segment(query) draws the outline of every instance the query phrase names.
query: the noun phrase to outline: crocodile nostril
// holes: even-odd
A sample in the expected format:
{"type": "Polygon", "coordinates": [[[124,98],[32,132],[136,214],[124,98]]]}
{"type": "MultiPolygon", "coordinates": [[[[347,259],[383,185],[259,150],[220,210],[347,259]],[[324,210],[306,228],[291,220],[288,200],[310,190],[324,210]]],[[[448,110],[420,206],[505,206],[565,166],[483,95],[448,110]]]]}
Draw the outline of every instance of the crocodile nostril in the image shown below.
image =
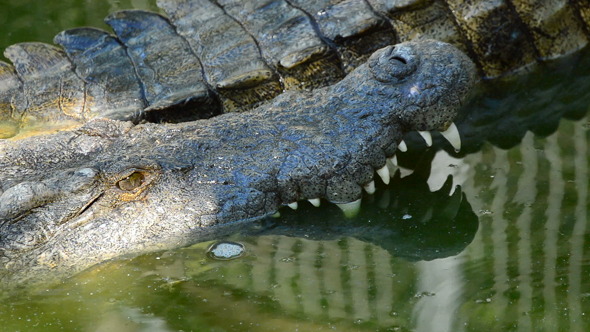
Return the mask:
{"type": "Polygon", "coordinates": [[[409,45],[402,45],[404,44],[384,49],[382,53],[377,57],[373,58],[369,65],[372,73],[378,81],[385,83],[399,82],[405,79],[414,73],[418,67],[419,60],[414,51],[409,45]]]}
{"type": "Polygon", "coordinates": [[[404,64],[407,64],[407,60],[404,58],[400,56],[394,56],[390,59],[393,60],[395,60],[404,64]]]}
{"type": "Polygon", "coordinates": [[[404,51],[404,50],[403,46],[401,49],[395,46],[392,46],[388,51],[385,57],[389,59],[390,61],[394,60],[401,63],[406,64],[408,63],[408,59],[403,55],[404,51]]]}

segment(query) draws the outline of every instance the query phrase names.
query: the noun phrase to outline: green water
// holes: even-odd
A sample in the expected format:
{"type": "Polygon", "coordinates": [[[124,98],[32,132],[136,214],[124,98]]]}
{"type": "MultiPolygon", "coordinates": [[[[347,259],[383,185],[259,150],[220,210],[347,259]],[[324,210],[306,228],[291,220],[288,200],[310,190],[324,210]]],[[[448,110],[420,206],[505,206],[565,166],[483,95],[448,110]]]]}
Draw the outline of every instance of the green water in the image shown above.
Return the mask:
{"type": "MultiPolygon", "coordinates": [[[[434,149],[404,159],[417,170],[411,177],[395,178],[389,188],[380,187],[376,195],[364,197],[362,212],[354,219],[344,219],[338,209],[325,203],[318,209],[302,203],[298,211],[282,210],[280,219],[260,222],[244,233],[231,235],[229,239],[245,244],[247,255],[232,261],[214,261],[205,254],[210,243],[201,243],[188,248],[146,255],[133,259],[106,263],[56,285],[20,291],[0,303],[0,331],[435,331],[590,331],[590,292],[589,211],[590,121],[585,117],[578,121],[558,120],[562,112],[579,117],[588,111],[590,85],[583,85],[590,73],[588,62],[556,65],[516,83],[498,83],[489,87],[466,112],[465,118],[474,117],[476,107],[489,107],[497,112],[474,121],[482,128],[471,135],[486,135],[490,140],[468,144],[466,156],[453,155],[434,149]],[[510,140],[516,130],[516,121],[535,111],[544,115],[529,126],[542,136],[528,132],[524,137],[510,140]],[[515,121],[491,126],[501,114],[512,114],[515,121]],[[450,185],[442,185],[449,174],[459,186],[449,197],[450,185]]],[[[107,12],[123,8],[154,8],[142,1],[62,1],[59,5],[23,0],[10,4],[0,0],[0,18],[3,30],[0,47],[24,40],[50,41],[60,29],[81,25],[99,25],[107,12]]],[[[423,144],[409,140],[420,151],[423,144]]]]}

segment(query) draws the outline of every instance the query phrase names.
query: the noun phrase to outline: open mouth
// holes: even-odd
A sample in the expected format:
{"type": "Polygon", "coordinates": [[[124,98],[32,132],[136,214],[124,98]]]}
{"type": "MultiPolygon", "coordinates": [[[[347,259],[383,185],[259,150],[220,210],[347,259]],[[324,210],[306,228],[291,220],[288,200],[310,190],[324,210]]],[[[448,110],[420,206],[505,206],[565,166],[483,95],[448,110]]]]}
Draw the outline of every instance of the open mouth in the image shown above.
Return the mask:
{"type": "MultiPolygon", "coordinates": [[[[403,177],[411,174],[412,170],[406,169],[399,165],[397,161],[397,155],[395,154],[387,158],[384,166],[374,171],[384,184],[388,185],[395,172],[399,169],[403,177]]],[[[451,122],[450,124],[444,126],[443,131],[436,131],[449,142],[456,152],[459,152],[461,148],[461,140],[459,131],[455,123],[451,122]]],[[[361,198],[352,202],[342,203],[335,203],[343,212],[346,217],[352,217],[359,213],[361,203],[361,198]]],[[[427,147],[431,147],[433,143],[432,135],[431,131],[417,131],[425,142],[427,147]]],[[[363,184],[364,191],[371,195],[375,193],[376,189],[375,180],[372,180],[367,183],[363,184]]],[[[408,151],[406,143],[402,139],[398,145],[397,151],[404,153],[408,151]]],[[[320,198],[307,199],[313,206],[318,207],[322,204],[320,198]]],[[[298,201],[285,204],[295,211],[298,207],[298,201]]],[[[281,215],[277,211],[276,216],[281,215]]]]}

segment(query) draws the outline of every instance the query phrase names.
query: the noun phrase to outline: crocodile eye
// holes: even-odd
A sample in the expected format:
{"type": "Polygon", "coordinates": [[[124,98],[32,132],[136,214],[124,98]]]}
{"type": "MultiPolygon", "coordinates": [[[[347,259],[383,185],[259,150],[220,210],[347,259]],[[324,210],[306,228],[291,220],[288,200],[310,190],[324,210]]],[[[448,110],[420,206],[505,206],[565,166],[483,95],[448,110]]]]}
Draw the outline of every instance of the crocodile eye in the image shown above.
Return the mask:
{"type": "Polygon", "coordinates": [[[125,191],[132,191],[138,188],[144,183],[145,179],[145,177],[143,173],[138,171],[135,171],[126,177],[118,181],[117,184],[118,188],[125,191]]]}

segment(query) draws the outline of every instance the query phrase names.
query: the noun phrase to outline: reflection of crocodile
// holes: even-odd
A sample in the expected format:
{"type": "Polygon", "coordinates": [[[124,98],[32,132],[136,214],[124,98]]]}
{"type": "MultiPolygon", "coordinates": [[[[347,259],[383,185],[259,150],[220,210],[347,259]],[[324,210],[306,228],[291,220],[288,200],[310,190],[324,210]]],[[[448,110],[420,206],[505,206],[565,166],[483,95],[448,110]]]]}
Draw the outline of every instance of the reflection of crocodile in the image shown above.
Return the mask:
{"type": "MultiPolygon", "coordinates": [[[[379,331],[403,322],[406,327],[412,315],[404,311],[392,316],[392,311],[410,306],[417,301],[419,284],[409,275],[406,261],[441,259],[459,254],[472,242],[480,222],[460,189],[448,196],[450,185],[435,193],[431,192],[421,176],[413,176],[392,179],[396,186],[379,192],[357,218],[347,221],[328,209],[302,209],[293,215],[287,213],[282,220],[261,223],[251,237],[249,231],[234,237],[246,246],[246,256],[230,263],[207,259],[204,253],[209,243],[200,243],[171,254],[159,255],[158,260],[148,255],[123,264],[116,262],[104,266],[101,273],[125,275],[130,272],[138,278],[121,278],[137,283],[129,288],[151,282],[156,292],[174,293],[176,298],[192,297],[195,303],[200,296],[208,298],[203,311],[211,311],[218,294],[240,294],[240,298],[257,299],[251,302],[247,315],[257,317],[258,308],[267,306],[273,317],[306,317],[297,321],[338,321],[342,324],[334,330],[343,331],[343,327],[359,319],[369,323],[363,326],[355,325],[354,331],[360,330],[379,331]],[[205,294],[214,296],[204,296],[200,289],[210,289],[205,294]]],[[[152,301],[149,312],[169,323],[172,319],[164,301],[152,301]]],[[[255,318],[231,317],[234,321],[256,322],[255,318]]],[[[142,303],[123,300],[128,305],[136,307],[142,303]]],[[[241,300],[232,296],[231,305],[241,300]]]]}
{"type": "Polygon", "coordinates": [[[139,253],[191,243],[217,229],[210,226],[255,219],[274,213],[283,204],[295,205],[298,200],[308,199],[315,204],[322,198],[354,207],[358,205],[363,186],[369,191],[374,190],[374,168],[385,182],[390,182],[387,158],[392,157],[404,133],[413,130],[434,130],[448,126],[475,80],[475,70],[468,58],[455,48],[442,42],[424,41],[383,48],[336,85],[308,92],[288,92],[253,112],[224,114],[213,119],[176,124],[148,124],[132,127],[127,123],[109,120],[94,120],[78,130],[10,142],[0,142],[0,190],[0,260],[8,273],[18,273],[24,279],[39,276],[32,270],[45,271],[56,267],[72,272],[116,256],[139,253]]]}
{"type": "Polygon", "coordinates": [[[11,46],[4,53],[15,65],[0,63],[0,122],[0,138],[18,135],[19,127],[40,127],[42,122],[43,130],[75,126],[97,116],[138,120],[145,109],[145,118],[152,121],[166,120],[177,121],[185,117],[206,117],[224,110],[243,109],[273,97],[285,89],[307,88],[337,81],[375,50],[395,42],[425,37],[451,42],[470,54],[485,76],[496,76],[532,62],[538,58],[552,58],[579,49],[587,43],[590,6],[586,0],[501,0],[497,1],[427,0],[308,1],[304,0],[248,1],[215,0],[159,0],[158,4],[171,19],[143,11],[125,11],[112,14],[106,20],[116,33],[116,38],[101,30],[86,28],[63,31],[55,39],[67,52],[46,44],[26,43],[11,46]]]}

